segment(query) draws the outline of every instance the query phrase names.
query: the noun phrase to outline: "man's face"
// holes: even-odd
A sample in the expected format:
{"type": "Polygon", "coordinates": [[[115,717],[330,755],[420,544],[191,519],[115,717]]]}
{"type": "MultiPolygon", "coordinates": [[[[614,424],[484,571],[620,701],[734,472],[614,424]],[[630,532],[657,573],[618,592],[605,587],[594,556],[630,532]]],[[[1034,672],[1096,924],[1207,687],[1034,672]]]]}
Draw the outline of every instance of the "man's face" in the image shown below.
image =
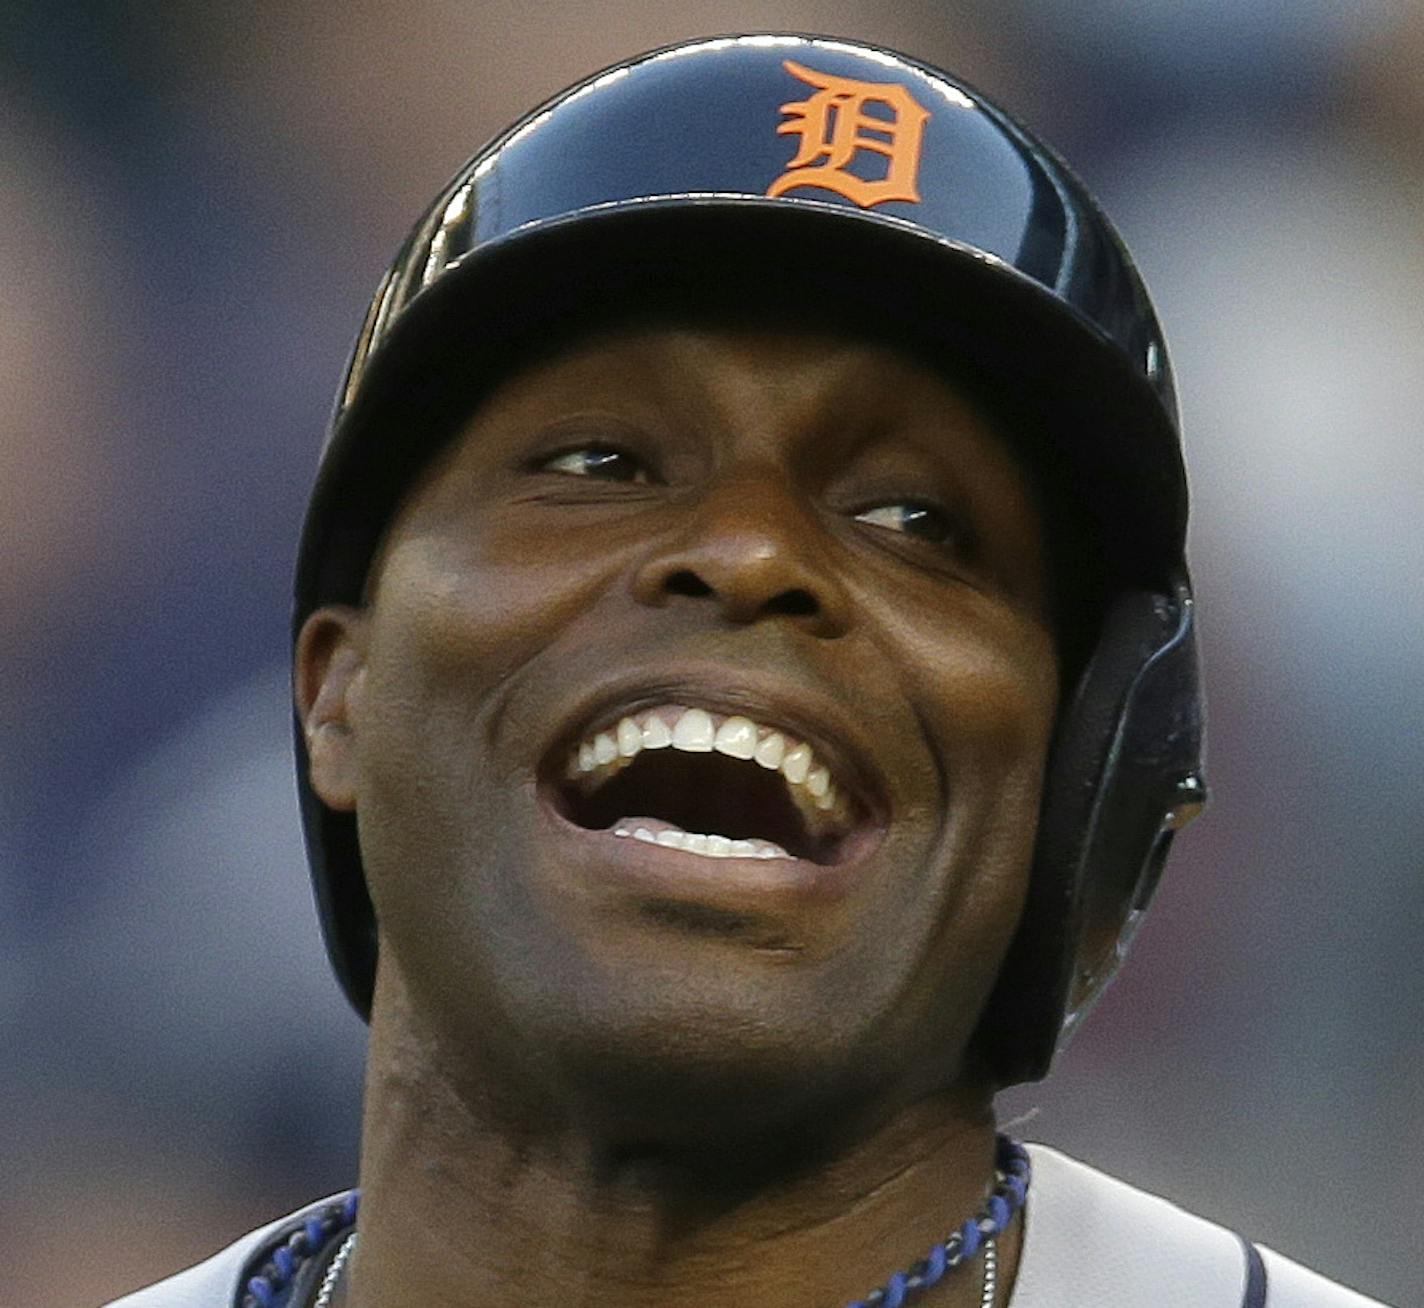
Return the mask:
{"type": "Polygon", "coordinates": [[[1013,932],[1025,890],[1058,685],[1041,526],[1027,478],[986,417],[946,380],[882,347],[795,331],[650,328],[597,336],[503,383],[406,498],[376,563],[365,611],[331,620],[342,655],[340,767],[313,753],[313,781],[329,804],[354,809],[381,937],[376,1022],[391,969],[444,1047],[460,1050],[461,1076],[500,1083],[571,1111],[676,1123],[752,1111],[789,1120],[816,1102],[913,1096],[954,1079],[1013,932]]]}

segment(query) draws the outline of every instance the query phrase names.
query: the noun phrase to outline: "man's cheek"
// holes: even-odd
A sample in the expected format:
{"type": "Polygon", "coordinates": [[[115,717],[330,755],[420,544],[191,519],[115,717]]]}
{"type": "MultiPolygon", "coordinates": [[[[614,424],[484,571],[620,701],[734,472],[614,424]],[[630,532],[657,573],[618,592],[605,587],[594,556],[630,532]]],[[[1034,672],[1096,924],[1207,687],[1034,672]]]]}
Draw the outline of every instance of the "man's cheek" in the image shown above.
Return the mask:
{"type": "Polygon", "coordinates": [[[395,602],[376,629],[376,654],[438,686],[451,681],[492,686],[515,672],[581,618],[616,577],[617,566],[591,560],[586,550],[579,566],[483,566],[450,573],[390,592],[395,602]]]}

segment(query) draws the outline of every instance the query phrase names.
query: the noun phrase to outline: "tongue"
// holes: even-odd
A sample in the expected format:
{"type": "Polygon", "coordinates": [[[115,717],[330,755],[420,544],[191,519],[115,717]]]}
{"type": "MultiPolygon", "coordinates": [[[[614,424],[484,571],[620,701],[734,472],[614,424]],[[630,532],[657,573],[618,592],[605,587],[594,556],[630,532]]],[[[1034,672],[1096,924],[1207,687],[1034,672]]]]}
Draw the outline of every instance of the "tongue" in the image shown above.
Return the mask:
{"type": "Polygon", "coordinates": [[[785,849],[771,841],[755,838],[734,840],[719,834],[705,834],[688,832],[668,821],[649,817],[622,817],[608,829],[613,835],[705,857],[721,858],[788,859],[793,858],[785,849]]]}

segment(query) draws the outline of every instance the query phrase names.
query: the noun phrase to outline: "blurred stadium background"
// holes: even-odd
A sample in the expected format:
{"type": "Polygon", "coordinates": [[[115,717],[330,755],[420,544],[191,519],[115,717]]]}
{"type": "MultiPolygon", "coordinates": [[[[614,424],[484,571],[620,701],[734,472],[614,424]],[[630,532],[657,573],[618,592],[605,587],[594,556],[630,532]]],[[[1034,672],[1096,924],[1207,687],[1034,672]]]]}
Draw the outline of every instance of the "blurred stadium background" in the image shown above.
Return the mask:
{"type": "Polygon", "coordinates": [[[1195,490],[1194,551],[1212,699],[1213,812],[1185,838],[1131,963],[1049,1082],[1005,1097],[1020,1129],[1211,1215],[1395,1305],[1424,1303],[1424,966],[1424,458],[1424,8],[1364,0],[863,0],[535,2],[455,0],[254,3],[5,0],[0,9],[0,1124],[0,1297],[17,1308],[89,1306],[190,1263],[252,1225],[354,1179],[363,1033],[328,978],[308,897],[289,768],[285,669],[288,569],[327,406],[368,295],[410,219],[481,139],[554,89],[618,57],[677,38],[747,28],[812,30],[875,39],[955,68],[1027,118],[1071,158],[1123,230],[1158,298],[1179,371],[1195,490]]]}

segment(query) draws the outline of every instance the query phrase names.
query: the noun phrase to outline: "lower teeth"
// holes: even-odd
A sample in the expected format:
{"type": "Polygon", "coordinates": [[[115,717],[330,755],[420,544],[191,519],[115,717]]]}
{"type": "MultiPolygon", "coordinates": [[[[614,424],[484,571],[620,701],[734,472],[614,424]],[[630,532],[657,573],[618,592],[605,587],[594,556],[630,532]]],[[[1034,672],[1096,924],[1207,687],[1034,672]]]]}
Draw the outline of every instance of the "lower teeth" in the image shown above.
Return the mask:
{"type": "Polygon", "coordinates": [[[647,827],[620,824],[612,829],[614,836],[634,838],[640,841],[707,857],[726,858],[791,859],[791,854],[773,842],[761,840],[734,840],[721,835],[691,833],[675,829],[665,829],[655,833],[647,827]]]}

